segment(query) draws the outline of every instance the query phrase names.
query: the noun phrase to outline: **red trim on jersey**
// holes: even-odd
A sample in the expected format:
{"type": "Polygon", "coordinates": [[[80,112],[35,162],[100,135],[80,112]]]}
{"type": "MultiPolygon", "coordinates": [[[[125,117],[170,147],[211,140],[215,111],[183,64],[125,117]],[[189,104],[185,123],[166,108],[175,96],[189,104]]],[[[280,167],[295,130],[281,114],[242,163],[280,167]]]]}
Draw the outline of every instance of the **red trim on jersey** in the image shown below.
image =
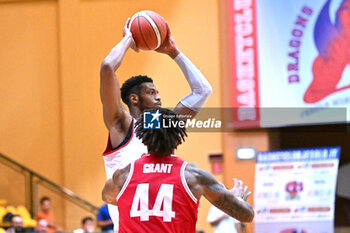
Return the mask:
{"type": "MultiPolygon", "coordinates": [[[[118,201],[120,197],[124,192],[128,185],[132,177],[134,170],[134,163],[133,161],[130,165],[129,176],[128,174],[127,178],[120,191],[116,198],[116,201],[118,201]]],[[[143,155],[145,155],[144,153],[143,155]]]]}
{"type": "Polygon", "coordinates": [[[133,130],[132,128],[132,134],[130,138],[127,143],[126,143],[122,146],[116,149],[112,150],[111,146],[110,135],[109,133],[107,145],[105,150],[103,154],[103,156],[105,156],[117,151],[127,146],[131,141],[134,135],[134,122],[135,124],[133,117],[132,119],[132,124],[133,122],[132,126],[133,130]]]}
{"type": "Polygon", "coordinates": [[[192,199],[195,204],[198,204],[198,200],[194,195],[190,189],[186,181],[185,174],[185,169],[188,164],[185,160],[181,167],[180,172],[180,176],[182,183],[183,186],[188,196],[192,199]]]}

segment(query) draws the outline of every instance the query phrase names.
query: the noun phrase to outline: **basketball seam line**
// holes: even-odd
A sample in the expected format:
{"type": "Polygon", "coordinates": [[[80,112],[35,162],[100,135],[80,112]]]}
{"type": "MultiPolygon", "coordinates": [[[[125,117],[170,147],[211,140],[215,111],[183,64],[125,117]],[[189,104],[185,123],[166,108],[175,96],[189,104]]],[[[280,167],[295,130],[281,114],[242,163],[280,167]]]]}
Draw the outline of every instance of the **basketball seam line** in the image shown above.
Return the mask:
{"type": "Polygon", "coordinates": [[[155,49],[159,48],[161,41],[161,37],[160,32],[158,28],[158,26],[154,20],[153,20],[151,16],[146,13],[148,12],[143,12],[146,14],[143,14],[145,18],[149,23],[151,26],[154,32],[157,39],[157,44],[155,49]],[[154,26],[153,24],[154,22],[154,26]]]}
{"type": "Polygon", "coordinates": [[[142,33],[142,31],[140,25],[140,20],[139,22],[140,15],[138,15],[137,18],[138,26],[141,37],[147,47],[147,48],[151,50],[151,49],[146,42],[144,37],[142,33]]]}

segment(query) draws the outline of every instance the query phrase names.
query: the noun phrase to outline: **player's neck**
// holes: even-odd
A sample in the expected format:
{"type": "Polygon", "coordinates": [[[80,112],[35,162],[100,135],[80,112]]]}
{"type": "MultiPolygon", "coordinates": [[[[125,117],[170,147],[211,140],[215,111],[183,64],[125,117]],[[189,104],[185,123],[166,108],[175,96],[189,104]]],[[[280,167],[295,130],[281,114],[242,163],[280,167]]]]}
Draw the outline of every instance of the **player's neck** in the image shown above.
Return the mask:
{"type": "Polygon", "coordinates": [[[174,153],[172,152],[173,153],[160,154],[156,152],[151,151],[147,152],[150,154],[148,155],[154,155],[152,156],[161,157],[170,156],[174,153]]]}
{"type": "Polygon", "coordinates": [[[141,115],[142,114],[141,110],[137,107],[132,106],[129,110],[130,112],[130,114],[133,118],[138,119],[141,115]]]}

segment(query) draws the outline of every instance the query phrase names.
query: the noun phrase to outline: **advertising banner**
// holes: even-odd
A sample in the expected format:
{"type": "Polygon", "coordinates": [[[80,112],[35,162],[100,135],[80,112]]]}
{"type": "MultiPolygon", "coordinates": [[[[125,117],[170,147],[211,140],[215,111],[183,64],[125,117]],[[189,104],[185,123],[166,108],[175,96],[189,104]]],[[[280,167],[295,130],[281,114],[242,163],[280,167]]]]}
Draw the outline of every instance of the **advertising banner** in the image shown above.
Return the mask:
{"type": "Polygon", "coordinates": [[[228,0],[230,52],[230,68],[232,92],[232,107],[237,109],[233,115],[233,122],[235,127],[268,127],[320,123],[329,123],[349,121],[350,117],[346,117],[346,113],[350,113],[350,71],[349,67],[350,57],[349,47],[350,43],[350,0],[228,0]],[[264,111],[265,108],[275,108],[277,112],[279,108],[290,108],[288,119],[275,117],[272,121],[270,111],[264,111]],[[342,108],[346,110],[340,115],[332,115],[330,108],[342,108]],[[317,111],[309,110],[317,107],[317,111]]]}
{"type": "Polygon", "coordinates": [[[273,231],[268,231],[269,233],[276,232],[281,232],[288,224],[290,229],[302,226],[305,232],[333,232],[331,231],[317,231],[319,226],[324,226],[320,229],[325,230],[326,228],[333,229],[335,195],[338,166],[340,150],[337,146],[328,148],[319,148],[264,152],[258,153],[255,172],[254,201],[256,232],[266,232],[257,230],[260,229],[277,228],[273,231]],[[320,222],[320,224],[315,224],[315,222],[320,222]],[[307,228],[314,229],[308,231],[307,228]]]}

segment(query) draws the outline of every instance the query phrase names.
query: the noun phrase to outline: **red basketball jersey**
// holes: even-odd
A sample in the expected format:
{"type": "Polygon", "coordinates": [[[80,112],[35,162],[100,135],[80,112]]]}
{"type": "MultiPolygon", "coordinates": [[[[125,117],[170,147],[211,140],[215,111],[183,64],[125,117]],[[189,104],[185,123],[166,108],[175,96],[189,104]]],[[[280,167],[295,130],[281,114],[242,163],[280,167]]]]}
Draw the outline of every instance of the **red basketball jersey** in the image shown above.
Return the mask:
{"type": "Polygon", "coordinates": [[[119,210],[119,233],[143,233],[147,232],[156,233],[167,232],[180,233],[194,233],[197,219],[199,201],[193,195],[186,183],[184,172],[185,167],[188,163],[173,155],[158,157],[152,155],[144,154],[142,157],[131,164],[129,175],[117,198],[117,203],[119,210]]]}

